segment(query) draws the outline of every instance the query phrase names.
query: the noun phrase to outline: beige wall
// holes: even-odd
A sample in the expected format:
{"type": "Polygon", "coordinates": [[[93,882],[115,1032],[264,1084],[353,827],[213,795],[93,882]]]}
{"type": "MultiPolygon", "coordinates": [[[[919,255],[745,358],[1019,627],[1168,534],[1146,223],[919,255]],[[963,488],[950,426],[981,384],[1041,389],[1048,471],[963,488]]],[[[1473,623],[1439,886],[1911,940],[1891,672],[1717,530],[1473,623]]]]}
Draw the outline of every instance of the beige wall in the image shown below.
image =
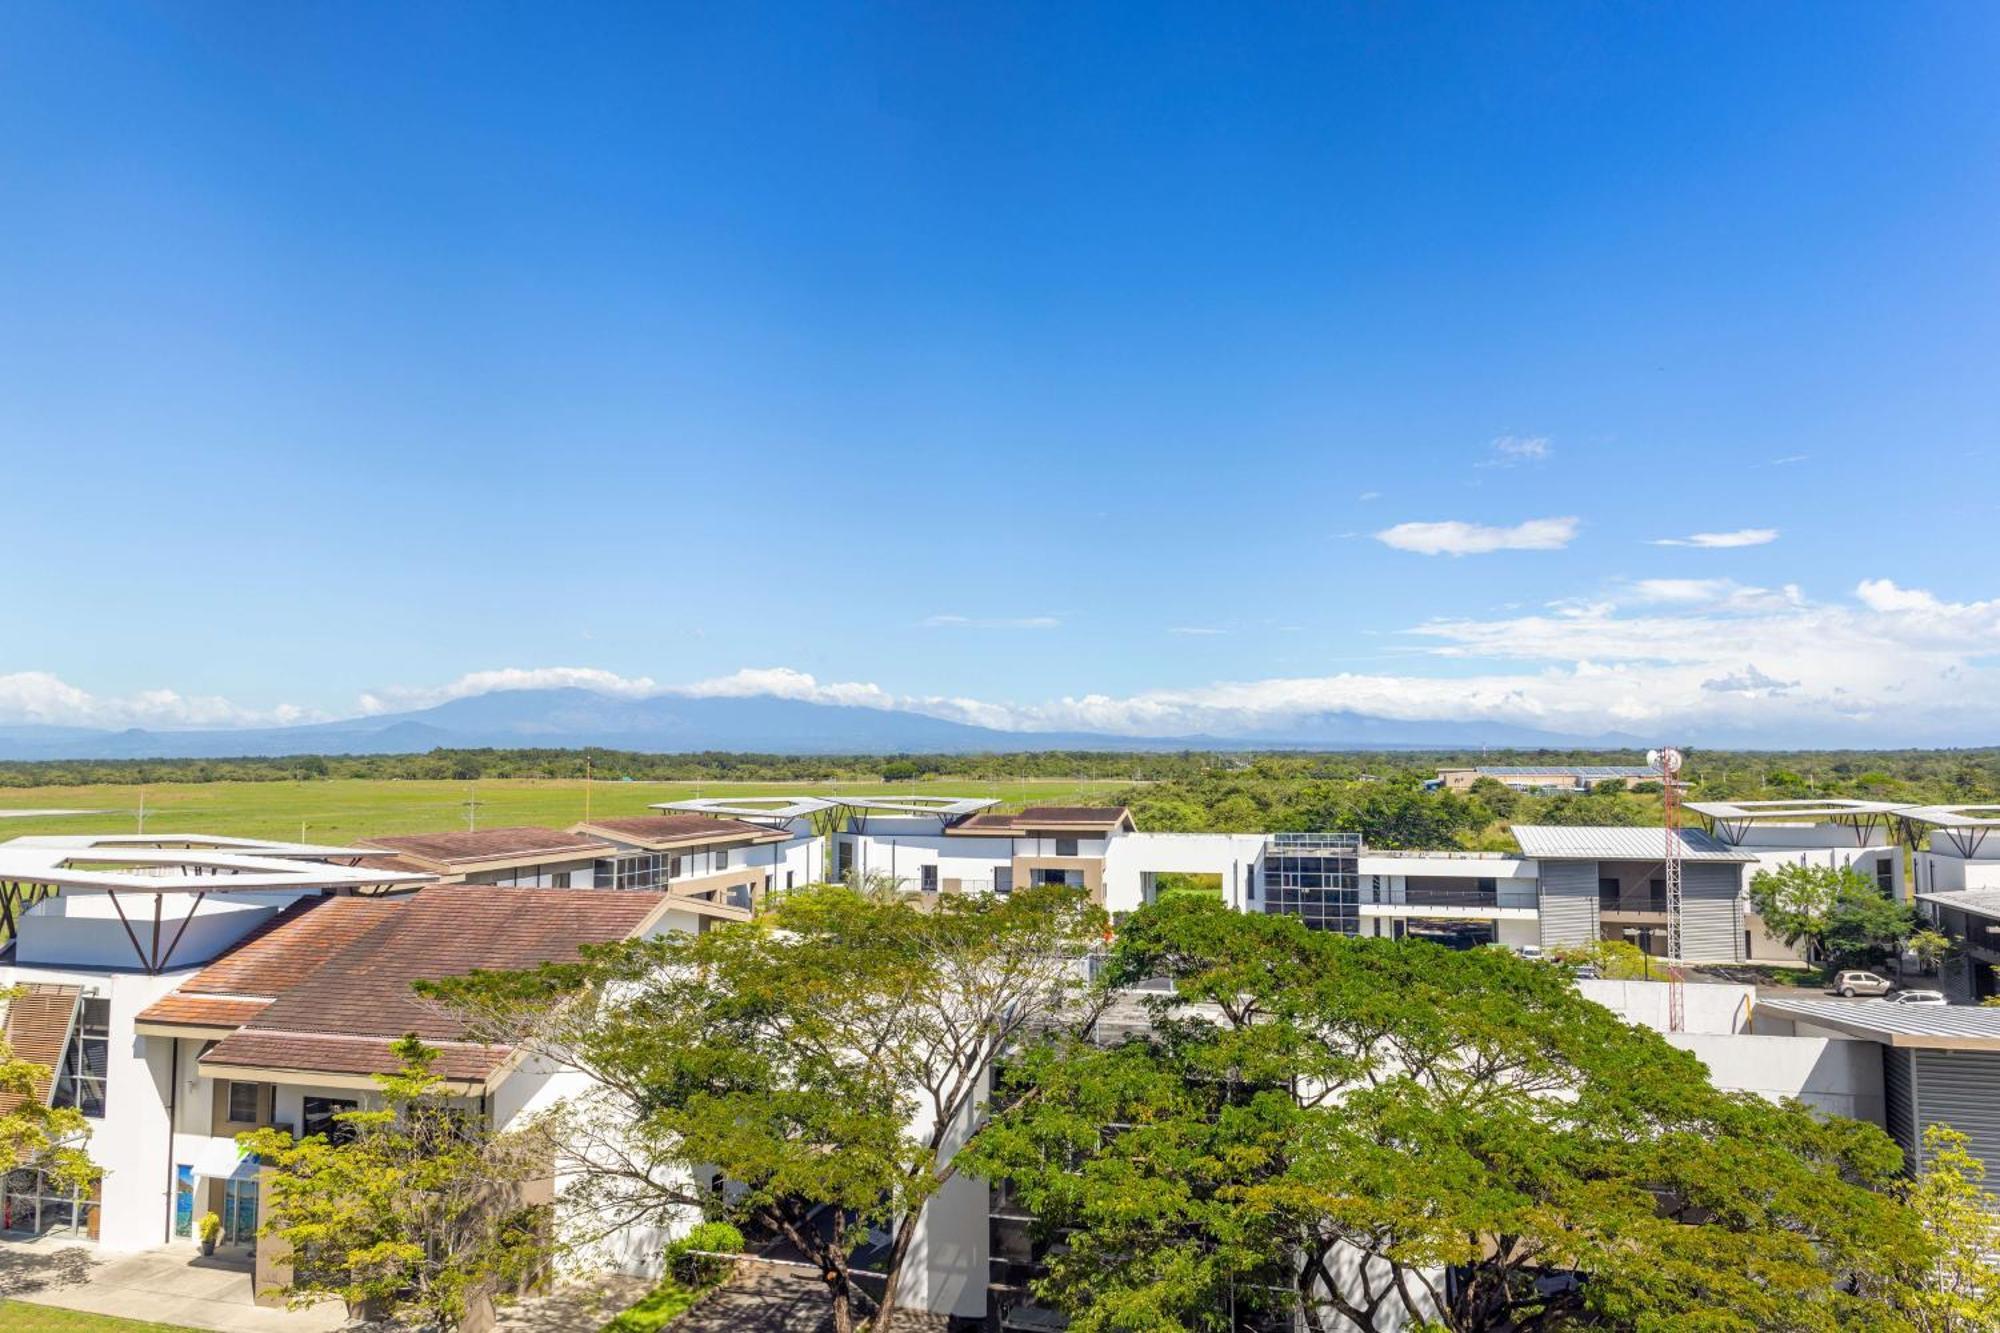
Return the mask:
{"type": "Polygon", "coordinates": [[[1082,872],[1084,885],[1092,902],[1100,906],[1104,903],[1103,858],[1091,857],[1017,856],[1012,861],[1014,887],[1018,889],[1032,883],[1034,870],[1045,869],[1082,872]]]}

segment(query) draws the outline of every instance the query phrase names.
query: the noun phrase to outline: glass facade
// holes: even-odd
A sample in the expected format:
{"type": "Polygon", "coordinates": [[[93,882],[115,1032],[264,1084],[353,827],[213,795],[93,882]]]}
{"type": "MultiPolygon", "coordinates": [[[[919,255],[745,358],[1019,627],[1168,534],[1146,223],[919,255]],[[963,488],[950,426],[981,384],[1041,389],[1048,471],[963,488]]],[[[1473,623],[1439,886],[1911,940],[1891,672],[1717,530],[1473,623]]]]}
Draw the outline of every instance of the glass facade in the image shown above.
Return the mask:
{"type": "Polygon", "coordinates": [[[1334,931],[1351,935],[1359,932],[1359,835],[1338,833],[1283,833],[1273,835],[1266,843],[1261,872],[1263,910],[1269,914],[1296,915],[1308,928],[1334,931]]]}
{"type": "Polygon", "coordinates": [[[102,1118],[105,1113],[106,1084],[109,1040],[109,1000],[97,997],[87,997],[82,1000],[75,1030],[58,1071],[52,1098],[53,1105],[78,1108],[88,1118],[102,1118]]]}

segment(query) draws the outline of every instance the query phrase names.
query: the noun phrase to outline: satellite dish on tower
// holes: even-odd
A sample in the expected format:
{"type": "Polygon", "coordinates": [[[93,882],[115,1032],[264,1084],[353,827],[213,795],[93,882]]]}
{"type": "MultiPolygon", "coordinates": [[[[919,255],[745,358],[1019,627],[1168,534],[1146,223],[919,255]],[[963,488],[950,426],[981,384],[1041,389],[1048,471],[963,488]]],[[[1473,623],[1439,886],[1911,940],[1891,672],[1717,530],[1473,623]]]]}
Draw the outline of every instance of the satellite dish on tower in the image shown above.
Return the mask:
{"type": "Polygon", "coordinates": [[[1661,770],[1670,776],[1677,773],[1683,765],[1683,757],[1677,749],[1667,748],[1660,750],[1649,750],[1646,755],[1646,760],[1649,767],[1661,770]]]}

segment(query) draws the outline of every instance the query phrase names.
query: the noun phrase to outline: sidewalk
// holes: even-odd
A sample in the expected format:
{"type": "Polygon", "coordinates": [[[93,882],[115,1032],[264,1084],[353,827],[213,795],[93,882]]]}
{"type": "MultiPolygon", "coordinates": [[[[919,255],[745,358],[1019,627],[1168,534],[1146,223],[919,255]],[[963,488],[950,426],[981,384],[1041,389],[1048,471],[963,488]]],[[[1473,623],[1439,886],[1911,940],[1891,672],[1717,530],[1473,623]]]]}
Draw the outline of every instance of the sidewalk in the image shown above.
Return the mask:
{"type": "Polygon", "coordinates": [[[251,1273],[241,1265],[203,1259],[188,1247],[167,1247],[135,1253],[104,1252],[88,1242],[52,1239],[39,1241],[0,1241],[0,1297],[93,1313],[229,1333],[331,1333],[348,1325],[343,1304],[334,1300],[298,1312],[261,1307],[253,1303],[251,1273]]]}

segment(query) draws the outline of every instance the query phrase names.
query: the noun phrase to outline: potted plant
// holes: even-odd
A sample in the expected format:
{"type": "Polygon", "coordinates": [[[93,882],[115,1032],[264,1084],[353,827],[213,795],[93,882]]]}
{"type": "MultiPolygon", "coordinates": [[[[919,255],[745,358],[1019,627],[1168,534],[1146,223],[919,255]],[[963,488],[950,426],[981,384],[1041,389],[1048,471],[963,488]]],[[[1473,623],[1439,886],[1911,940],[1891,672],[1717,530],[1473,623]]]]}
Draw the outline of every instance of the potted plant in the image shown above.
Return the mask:
{"type": "Polygon", "coordinates": [[[213,1256],[222,1228],[222,1221],[217,1213],[211,1211],[206,1213],[199,1219],[197,1226],[202,1256],[213,1256]]]}

